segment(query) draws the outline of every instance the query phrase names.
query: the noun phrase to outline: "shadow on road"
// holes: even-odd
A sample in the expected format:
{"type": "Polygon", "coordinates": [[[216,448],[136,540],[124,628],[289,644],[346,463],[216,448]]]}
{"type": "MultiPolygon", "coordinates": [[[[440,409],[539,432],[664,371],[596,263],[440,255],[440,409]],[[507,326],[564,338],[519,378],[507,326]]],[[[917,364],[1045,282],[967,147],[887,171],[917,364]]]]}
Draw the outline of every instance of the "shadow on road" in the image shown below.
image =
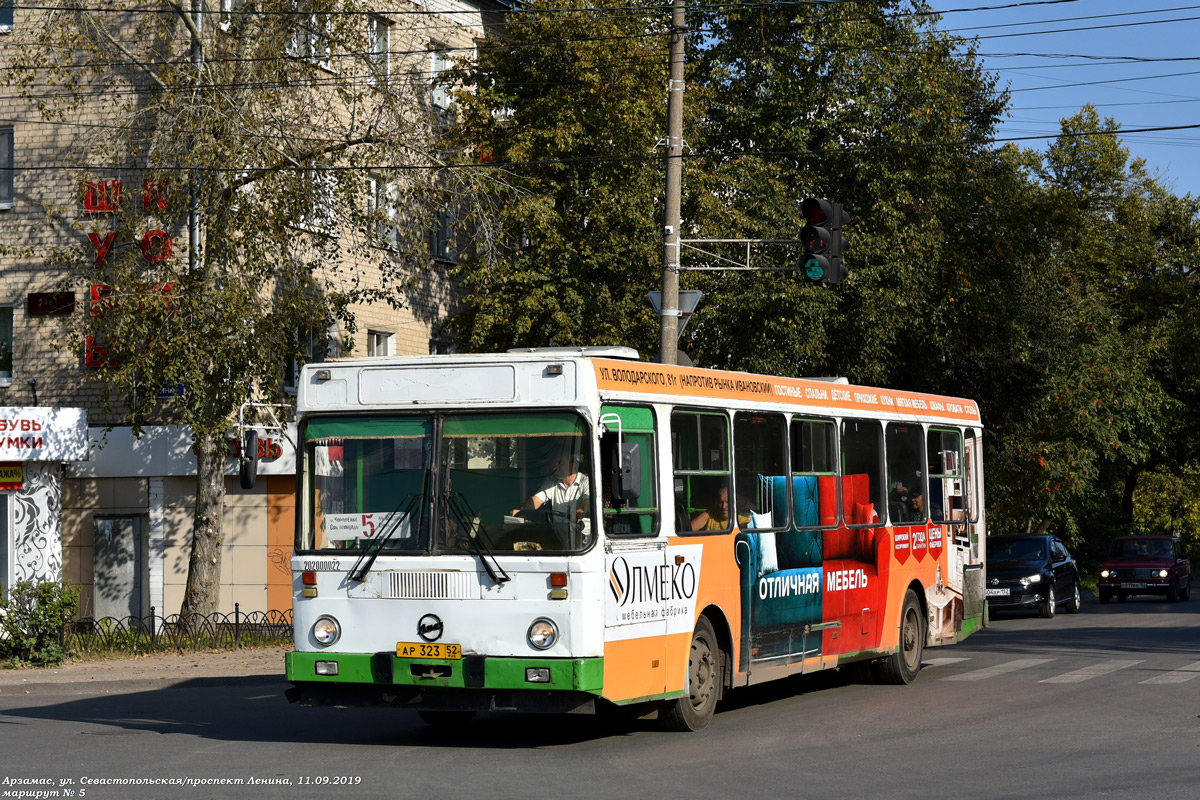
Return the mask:
{"type": "MultiPolygon", "coordinates": [[[[633,736],[658,729],[655,720],[628,718],[617,713],[547,717],[504,713],[481,714],[467,726],[447,733],[426,726],[415,713],[407,710],[306,708],[289,704],[283,694],[288,685],[281,677],[255,675],[243,678],[195,679],[164,688],[108,694],[99,686],[64,685],[58,694],[24,694],[11,690],[0,696],[0,729],[17,734],[26,720],[45,720],[74,724],[78,735],[182,734],[219,741],[303,743],[428,747],[473,747],[498,750],[560,747],[617,736],[633,736]]],[[[968,639],[962,648],[1008,654],[1045,652],[1176,654],[1194,659],[1200,645],[1200,602],[1166,604],[1151,597],[1103,606],[1089,596],[1080,615],[1061,614],[1048,620],[1009,614],[968,639]]],[[[731,692],[719,708],[717,725],[722,714],[813,693],[852,690],[856,682],[846,669],[796,677],[731,692]]],[[[962,652],[953,647],[926,650],[926,658],[962,652]]]]}

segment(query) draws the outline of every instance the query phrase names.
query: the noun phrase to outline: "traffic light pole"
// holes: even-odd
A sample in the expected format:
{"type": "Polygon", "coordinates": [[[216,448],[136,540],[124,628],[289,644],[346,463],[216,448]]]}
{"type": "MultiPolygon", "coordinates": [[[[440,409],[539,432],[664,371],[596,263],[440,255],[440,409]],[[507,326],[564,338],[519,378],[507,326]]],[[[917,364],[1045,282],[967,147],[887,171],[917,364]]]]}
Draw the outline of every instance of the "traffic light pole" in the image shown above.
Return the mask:
{"type": "Polygon", "coordinates": [[[673,365],[677,363],[680,310],[679,305],[680,241],[682,177],[684,66],[685,49],[685,0],[673,0],[672,11],[669,68],[665,207],[663,228],[664,242],[662,281],[662,299],[660,315],[660,363],[673,365]]]}

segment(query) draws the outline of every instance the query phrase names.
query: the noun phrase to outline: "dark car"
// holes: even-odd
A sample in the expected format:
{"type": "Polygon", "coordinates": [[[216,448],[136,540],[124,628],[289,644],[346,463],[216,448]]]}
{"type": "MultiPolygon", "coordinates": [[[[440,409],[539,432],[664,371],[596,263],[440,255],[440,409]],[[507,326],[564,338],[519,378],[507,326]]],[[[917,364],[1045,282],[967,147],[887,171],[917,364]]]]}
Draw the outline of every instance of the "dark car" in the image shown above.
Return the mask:
{"type": "Polygon", "coordinates": [[[1144,594],[1163,594],[1168,601],[1187,600],[1190,594],[1191,566],[1179,539],[1167,536],[1128,536],[1116,538],[1111,542],[1109,552],[1100,569],[1098,584],[1099,601],[1106,604],[1114,597],[1123,602],[1129,595],[1144,594]]]}
{"type": "Polygon", "coordinates": [[[1077,564],[1063,543],[1053,535],[1007,535],[991,537],[987,540],[986,578],[985,593],[990,611],[1014,609],[1037,609],[1044,618],[1053,617],[1059,604],[1064,604],[1068,613],[1078,613],[1081,607],[1080,576],[1077,564]]]}

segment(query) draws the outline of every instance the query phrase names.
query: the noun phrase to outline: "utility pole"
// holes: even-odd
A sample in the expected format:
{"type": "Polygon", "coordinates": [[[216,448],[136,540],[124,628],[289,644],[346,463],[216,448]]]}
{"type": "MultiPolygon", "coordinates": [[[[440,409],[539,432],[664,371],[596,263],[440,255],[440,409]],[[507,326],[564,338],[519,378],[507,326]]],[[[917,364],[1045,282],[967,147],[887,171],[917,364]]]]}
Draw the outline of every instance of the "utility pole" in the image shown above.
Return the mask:
{"type": "Polygon", "coordinates": [[[665,208],[663,233],[664,243],[662,282],[662,301],[660,315],[660,363],[673,365],[677,363],[679,322],[680,317],[679,302],[680,241],[682,175],[684,67],[686,22],[684,0],[673,0],[672,9],[669,66],[665,208]]]}
{"type": "MultiPolygon", "coordinates": [[[[189,275],[195,276],[199,263],[201,218],[199,173],[192,171],[189,204],[189,275]]],[[[194,28],[192,33],[191,54],[197,87],[201,84],[202,68],[202,57],[199,33],[202,29],[203,21],[203,0],[192,0],[192,16],[194,28]]]]}

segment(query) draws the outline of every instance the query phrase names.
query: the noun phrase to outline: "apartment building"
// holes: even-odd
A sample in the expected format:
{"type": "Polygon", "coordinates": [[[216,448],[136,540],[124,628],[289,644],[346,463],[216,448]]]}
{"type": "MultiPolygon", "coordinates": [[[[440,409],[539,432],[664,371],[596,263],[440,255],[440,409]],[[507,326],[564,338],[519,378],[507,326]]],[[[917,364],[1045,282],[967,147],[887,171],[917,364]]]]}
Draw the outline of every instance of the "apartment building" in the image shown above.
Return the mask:
{"type": "MultiPolygon", "coordinates": [[[[80,173],[70,155],[83,135],[122,122],[109,119],[102,99],[91,100],[82,87],[75,110],[65,118],[41,113],[38,104],[71,88],[34,82],[23,98],[17,87],[0,85],[0,588],[21,580],[65,580],[80,587],[83,616],[145,616],[153,606],[159,616],[179,611],[187,575],[196,487],[196,463],[190,430],[165,418],[137,436],[121,413],[103,411],[98,383],[87,380],[108,357],[100,343],[78,340],[71,327],[72,316],[95,313],[106,287],[82,283],[64,288],[64,273],[47,264],[47,252],[72,248],[101,260],[116,243],[105,228],[109,213],[135,205],[144,218],[125,245],[141,250],[147,261],[188,258],[187,215],[171,213],[129,164],[80,173]]],[[[322,84],[362,80],[381,92],[402,83],[410,93],[413,117],[441,125],[452,111],[450,92],[436,79],[503,22],[508,2],[445,0],[377,1],[351,22],[361,26],[369,75],[337,65],[338,44],[329,40],[312,2],[244,3],[239,0],[205,0],[197,19],[214,45],[243,33],[240,14],[307,14],[310,23],[286,43],[281,58],[320,64],[322,84]]],[[[404,207],[393,177],[384,169],[354,175],[366,196],[365,207],[381,220],[370,248],[341,247],[335,265],[366,282],[385,280],[389,261],[400,257],[397,239],[420,240],[424,251],[405,250],[408,274],[399,304],[368,298],[349,305],[352,322],[308,329],[312,356],[421,354],[454,350],[455,343],[442,324],[458,310],[459,299],[450,272],[459,256],[446,213],[404,207]]],[[[236,458],[228,460],[220,603],[223,612],[285,611],[291,604],[290,562],[296,501],[294,437],[287,426],[262,431],[260,480],[252,491],[239,487],[236,458]]],[[[24,9],[19,1],[0,0],[0,73],[24,58],[29,39],[51,2],[24,9]]],[[[285,418],[294,363],[283,365],[283,393],[261,399],[280,404],[279,415],[285,418]]],[[[164,385],[160,393],[165,407],[189,387],[164,385]]],[[[142,24],[127,15],[112,24],[142,24]]]]}

